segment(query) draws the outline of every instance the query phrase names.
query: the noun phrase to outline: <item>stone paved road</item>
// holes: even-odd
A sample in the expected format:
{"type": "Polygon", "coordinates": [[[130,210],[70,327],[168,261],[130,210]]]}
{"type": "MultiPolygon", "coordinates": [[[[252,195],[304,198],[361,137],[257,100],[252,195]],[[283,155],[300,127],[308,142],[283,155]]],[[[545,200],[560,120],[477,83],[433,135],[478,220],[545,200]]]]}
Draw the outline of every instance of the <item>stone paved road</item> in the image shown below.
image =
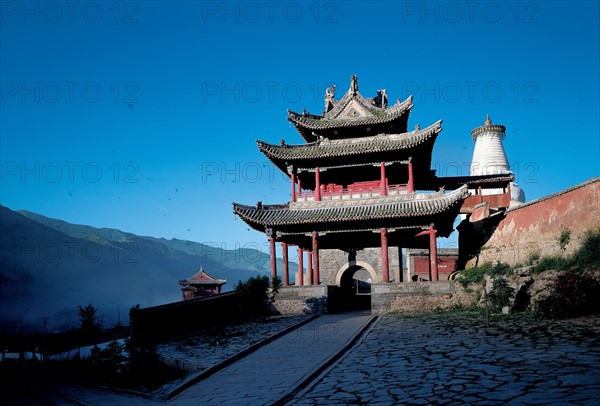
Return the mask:
{"type": "Polygon", "coordinates": [[[600,318],[584,318],[566,321],[498,321],[486,329],[481,317],[477,318],[452,315],[440,315],[410,319],[388,315],[382,318],[358,348],[346,357],[319,382],[292,403],[298,405],[333,404],[486,404],[527,404],[562,405],[569,404],[600,405],[600,318]]]}
{"type": "Polygon", "coordinates": [[[322,316],[273,342],[200,382],[173,399],[169,404],[174,405],[235,404],[258,405],[271,404],[279,400],[300,384],[329,359],[334,356],[351,341],[362,328],[367,325],[372,316],[366,312],[322,316]]]}

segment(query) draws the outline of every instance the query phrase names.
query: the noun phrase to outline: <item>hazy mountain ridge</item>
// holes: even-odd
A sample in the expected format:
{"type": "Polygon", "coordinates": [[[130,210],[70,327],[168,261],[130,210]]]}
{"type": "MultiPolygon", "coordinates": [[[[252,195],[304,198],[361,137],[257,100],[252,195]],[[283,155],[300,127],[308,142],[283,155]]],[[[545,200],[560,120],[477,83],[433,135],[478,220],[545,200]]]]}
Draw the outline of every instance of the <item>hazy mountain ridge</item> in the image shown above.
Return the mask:
{"type": "MultiPolygon", "coordinates": [[[[119,310],[123,321],[127,321],[128,309],[134,305],[150,306],[180,300],[179,280],[191,276],[202,266],[212,276],[228,280],[224,290],[232,290],[238,280],[244,280],[258,272],[268,274],[269,256],[257,250],[224,250],[218,247],[182,240],[144,237],[114,229],[77,225],[26,211],[16,212],[0,205],[0,322],[3,332],[12,333],[41,328],[41,317],[49,317],[49,328],[78,327],[76,307],[92,302],[98,309],[106,327],[116,323],[119,310]]],[[[278,259],[278,265],[281,270],[282,262],[278,259]]]]}

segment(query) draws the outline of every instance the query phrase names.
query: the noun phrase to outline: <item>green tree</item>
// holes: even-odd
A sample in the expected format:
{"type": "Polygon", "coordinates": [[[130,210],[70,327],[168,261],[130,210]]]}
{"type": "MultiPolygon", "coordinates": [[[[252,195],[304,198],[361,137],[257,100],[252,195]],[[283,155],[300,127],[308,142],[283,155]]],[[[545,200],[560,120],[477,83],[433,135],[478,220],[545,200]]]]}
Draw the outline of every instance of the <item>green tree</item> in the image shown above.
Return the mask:
{"type": "Polygon", "coordinates": [[[90,337],[96,335],[101,331],[101,327],[97,320],[97,309],[90,303],[84,307],[80,305],[78,307],[79,318],[81,325],[81,329],[85,336],[90,337]]]}
{"type": "Polygon", "coordinates": [[[493,285],[489,293],[488,292],[488,297],[492,310],[496,311],[500,311],[504,306],[508,306],[511,300],[515,293],[514,289],[508,285],[507,279],[500,277],[495,277],[493,281],[493,285]]]}
{"type": "Polygon", "coordinates": [[[251,277],[245,282],[239,282],[236,286],[235,291],[239,298],[240,306],[240,314],[244,317],[252,317],[263,316],[267,314],[269,296],[268,298],[269,276],[260,275],[259,276],[251,277]]]}

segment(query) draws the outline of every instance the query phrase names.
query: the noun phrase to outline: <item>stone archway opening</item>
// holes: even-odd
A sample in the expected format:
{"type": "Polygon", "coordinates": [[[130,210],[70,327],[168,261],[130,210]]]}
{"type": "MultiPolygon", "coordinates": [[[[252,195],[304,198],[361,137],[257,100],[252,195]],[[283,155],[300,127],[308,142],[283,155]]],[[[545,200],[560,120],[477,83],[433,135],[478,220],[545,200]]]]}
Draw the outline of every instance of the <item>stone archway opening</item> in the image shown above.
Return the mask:
{"type": "Polygon", "coordinates": [[[348,269],[342,276],[340,286],[343,289],[348,290],[352,290],[354,295],[371,295],[371,285],[373,282],[369,272],[365,269],[359,266],[355,266],[348,269]]]}
{"type": "Polygon", "coordinates": [[[339,270],[336,276],[336,281],[338,285],[331,293],[329,300],[329,305],[330,311],[339,312],[361,310],[371,310],[371,284],[375,282],[373,272],[368,265],[364,266],[356,263],[348,263],[339,270]]]}

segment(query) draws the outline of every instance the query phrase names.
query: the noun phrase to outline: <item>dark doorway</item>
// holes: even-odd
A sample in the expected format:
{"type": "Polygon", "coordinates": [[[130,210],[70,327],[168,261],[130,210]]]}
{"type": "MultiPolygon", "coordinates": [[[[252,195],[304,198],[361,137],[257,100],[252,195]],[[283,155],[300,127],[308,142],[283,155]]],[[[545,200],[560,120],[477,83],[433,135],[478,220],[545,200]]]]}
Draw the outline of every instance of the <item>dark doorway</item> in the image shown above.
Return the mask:
{"type": "Polygon", "coordinates": [[[371,310],[371,276],[367,270],[359,266],[354,266],[348,268],[341,277],[340,283],[340,287],[330,291],[329,300],[328,299],[330,312],[339,312],[361,310],[371,310]]]}

